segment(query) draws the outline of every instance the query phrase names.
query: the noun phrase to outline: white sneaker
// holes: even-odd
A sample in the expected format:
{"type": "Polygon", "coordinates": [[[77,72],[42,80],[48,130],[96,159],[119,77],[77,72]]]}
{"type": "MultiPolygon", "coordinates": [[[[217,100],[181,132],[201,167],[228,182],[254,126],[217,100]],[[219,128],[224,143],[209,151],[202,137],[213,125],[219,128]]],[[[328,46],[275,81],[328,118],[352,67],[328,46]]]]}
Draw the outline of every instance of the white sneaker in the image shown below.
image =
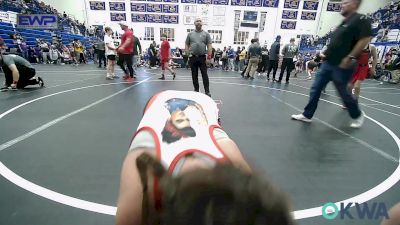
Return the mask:
{"type": "Polygon", "coordinates": [[[292,119],[301,121],[309,123],[313,121],[312,120],[307,118],[302,114],[298,114],[296,115],[292,115],[291,117],[292,119]]]}
{"type": "Polygon", "coordinates": [[[107,75],[106,78],[108,80],[113,80],[114,79],[111,75],[107,75]]]}
{"type": "Polygon", "coordinates": [[[359,128],[363,125],[365,118],[365,114],[362,110],[361,112],[361,114],[357,119],[353,119],[353,121],[350,125],[351,128],[359,128]]]}
{"type": "Polygon", "coordinates": [[[112,77],[115,78],[120,78],[118,75],[112,74],[112,77]]]}

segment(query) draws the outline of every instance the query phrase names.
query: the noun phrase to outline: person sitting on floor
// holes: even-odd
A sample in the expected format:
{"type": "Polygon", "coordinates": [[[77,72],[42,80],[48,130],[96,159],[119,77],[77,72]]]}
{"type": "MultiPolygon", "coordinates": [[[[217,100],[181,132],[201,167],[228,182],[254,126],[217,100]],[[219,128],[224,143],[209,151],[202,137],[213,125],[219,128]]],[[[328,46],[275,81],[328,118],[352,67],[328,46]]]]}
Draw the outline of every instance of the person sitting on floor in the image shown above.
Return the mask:
{"type": "Polygon", "coordinates": [[[44,82],[42,78],[40,77],[35,78],[36,71],[30,63],[25,59],[17,55],[4,55],[0,52],[0,65],[5,75],[5,80],[4,87],[1,88],[1,91],[13,90],[17,90],[19,88],[23,88],[29,85],[38,85],[43,88],[44,82]]]}

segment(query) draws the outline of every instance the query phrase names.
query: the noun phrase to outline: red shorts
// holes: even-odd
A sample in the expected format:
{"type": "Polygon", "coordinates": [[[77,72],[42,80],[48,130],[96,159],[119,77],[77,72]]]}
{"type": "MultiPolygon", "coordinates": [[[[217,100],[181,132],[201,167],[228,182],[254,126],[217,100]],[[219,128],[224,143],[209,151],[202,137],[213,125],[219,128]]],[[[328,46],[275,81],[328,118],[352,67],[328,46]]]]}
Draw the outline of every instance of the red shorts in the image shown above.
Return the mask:
{"type": "Polygon", "coordinates": [[[167,58],[161,58],[161,66],[162,70],[165,70],[165,64],[169,62],[169,59],[167,58]]]}
{"type": "Polygon", "coordinates": [[[369,73],[369,67],[368,65],[364,66],[357,65],[356,69],[351,79],[351,83],[354,83],[358,80],[362,81],[365,80],[369,73]]]}

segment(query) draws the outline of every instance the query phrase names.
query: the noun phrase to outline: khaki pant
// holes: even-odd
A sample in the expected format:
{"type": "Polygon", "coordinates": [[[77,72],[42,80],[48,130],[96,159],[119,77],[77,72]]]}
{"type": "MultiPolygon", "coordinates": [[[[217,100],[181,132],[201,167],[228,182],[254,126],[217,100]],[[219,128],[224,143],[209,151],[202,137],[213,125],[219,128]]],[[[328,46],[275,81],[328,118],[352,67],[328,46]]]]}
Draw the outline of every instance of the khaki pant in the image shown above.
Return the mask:
{"type": "Polygon", "coordinates": [[[250,58],[246,71],[244,75],[245,76],[249,76],[254,78],[255,71],[257,70],[259,62],[259,58],[255,57],[251,57],[253,58],[250,58]]]}
{"type": "Polygon", "coordinates": [[[393,83],[398,83],[400,80],[400,70],[396,70],[392,71],[392,78],[390,82],[393,83]]]}

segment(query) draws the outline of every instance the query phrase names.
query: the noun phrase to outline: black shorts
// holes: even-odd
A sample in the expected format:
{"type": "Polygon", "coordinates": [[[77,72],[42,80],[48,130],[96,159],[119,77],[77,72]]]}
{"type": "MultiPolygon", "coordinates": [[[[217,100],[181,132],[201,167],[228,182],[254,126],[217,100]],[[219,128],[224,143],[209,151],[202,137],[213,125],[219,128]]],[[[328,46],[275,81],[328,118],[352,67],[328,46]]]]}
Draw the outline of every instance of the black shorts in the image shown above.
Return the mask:
{"type": "Polygon", "coordinates": [[[110,60],[115,61],[116,59],[116,55],[107,55],[107,59],[110,60]]]}

